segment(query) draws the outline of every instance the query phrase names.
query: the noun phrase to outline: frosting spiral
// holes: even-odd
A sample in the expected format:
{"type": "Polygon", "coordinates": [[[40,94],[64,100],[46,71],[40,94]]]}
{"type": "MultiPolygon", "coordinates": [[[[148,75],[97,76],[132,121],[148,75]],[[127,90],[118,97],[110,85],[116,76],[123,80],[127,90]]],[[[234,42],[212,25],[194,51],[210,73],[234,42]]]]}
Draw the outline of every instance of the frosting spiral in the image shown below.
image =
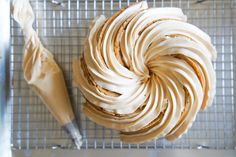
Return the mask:
{"type": "Polygon", "coordinates": [[[140,2],[119,11],[107,19],[103,15],[98,17],[91,23],[89,34],[84,46],[84,52],[80,59],[74,61],[73,66],[75,84],[79,87],[87,102],[83,106],[83,112],[93,121],[103,126],[121,131],[121,138],[124,142],[133,143],[140,143],[157,138],[164,137],[169,140],[177,139],[190,128],[200,108],[204,110],[207,106],[211,105],[215,94],[216,82],[215,72],[211,61],[215,60],[217,54],[208,35],[195,26],[188,23],[186,17],[179,8],[148,8],[147,2],[140,2]]]}

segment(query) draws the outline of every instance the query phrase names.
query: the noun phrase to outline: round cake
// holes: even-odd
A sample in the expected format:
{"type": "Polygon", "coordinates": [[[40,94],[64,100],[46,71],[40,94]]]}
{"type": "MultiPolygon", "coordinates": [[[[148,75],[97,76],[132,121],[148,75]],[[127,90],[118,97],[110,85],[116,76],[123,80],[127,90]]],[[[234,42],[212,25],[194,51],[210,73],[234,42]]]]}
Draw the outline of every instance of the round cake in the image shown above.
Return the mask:
{"type": "Polygon", "coordinates": [[[205,33],[195,26],[186,22],[187,18],[179,8],[148,8],[147,2],[140,2],[118,11],[109,18],[106,18],[102,15],[98,17],[91,23],[88,36],[85,42],[83,54],[80,59],[73,61],[73,69],[74,81],[81,91],[86,100],[82,110],[89,119],[100,125],[120,131],[121,140],[127,143],[141,143],[163,137],[169,140],[174,140],[180,137],[190,128],[200,109],[204,110],[206,107],[211,105],[215,94],[216,82],[215,72],[212,63],[216,58],[217,53],[211,42],[210,37],[205,33]]]}

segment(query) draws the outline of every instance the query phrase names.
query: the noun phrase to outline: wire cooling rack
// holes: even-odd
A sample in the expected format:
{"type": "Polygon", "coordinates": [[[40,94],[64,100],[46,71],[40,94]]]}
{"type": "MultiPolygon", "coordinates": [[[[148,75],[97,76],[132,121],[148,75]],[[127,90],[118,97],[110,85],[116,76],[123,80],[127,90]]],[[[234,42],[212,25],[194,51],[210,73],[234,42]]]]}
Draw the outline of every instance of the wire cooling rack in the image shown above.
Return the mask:
{"type": "MultiPolygon", "coordinates": [[[[236,5],[233,1],[227,0],[217,0],[211,1],[205,0],[176,0],[148,1],[149,6],[160,7],[180,7],[187,16],[189,22],[196,25],[206,32],[212,37],[212,41],[218,52],[218,57],[214,65],[217,75],[217,90],[213,105],[204,112],[199,113],[195,122],[190,130],[180,139],[174,142],[169,142],[164,139],[161,139],[140,145],[125,144],[120,141],[118,132],[97,125],[86,118],[80,110],[83,99],[78,89],[72,86],[72,60],[80,55],[82,51],[85,38],[88,32],[89,22],[97,16],[101,14],[109,16],[121,8],[133,3],[133,1],[123,1],[119,0],[109,1],[101,0],[97,1],[83,0],[85,1],[67,0],[61,1],[35,0],[37,1],[30,1],[36,16],[36,21],[34,27],[38,33],[45,47],[53,53],[56,60],[63,70],[74,110],[83,135],[83,142],[82,149],[128,149],[137,149],[142,148],[147,149],[170,148],[199,149],[203,148],[216,149],[236,149],[236,140],[235,131],[236,127],[234,98],[235,94],[234,85],[234,58],[235,42],[236,24],[235,13],[236,5]]],[[[66,148],[70,149],[74,147],[73,143],[65,131],[63,131],[34,92],[30,89],[23,78],[22,67],[22,53],[24,42],[22,34],[18,24],[11,18],[11,42],[10,65],[10,100],[11,110],[10,114],[12,118],[11,141],[13,149],[45,149],[66,148]]]]}

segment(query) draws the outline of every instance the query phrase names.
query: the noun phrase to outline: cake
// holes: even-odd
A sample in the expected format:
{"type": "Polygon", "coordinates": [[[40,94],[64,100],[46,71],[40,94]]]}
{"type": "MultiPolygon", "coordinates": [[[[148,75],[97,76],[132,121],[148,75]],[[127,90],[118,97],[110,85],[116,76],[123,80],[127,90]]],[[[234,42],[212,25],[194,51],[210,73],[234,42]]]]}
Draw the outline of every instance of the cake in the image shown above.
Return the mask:
{"type": "Polygon", "coordinates": [[[75,84],[80,90],[86,100],[83,106],[83,112],[89,119],[100,125],[120,131],[120,136],[122,141],[128,143],[141,143],[164,137],[168,140],[174,140],[179,138],[189,129],[196,118],[198,112],[211,105],[215,94],[216,82],[215,72],[212,63],[217,58],[217,53],[208,35],[194,25],[187,23],[187,18],[179,8],[148,8],[147,2],[139,2],[118,11],[107,19],[103,14],[91,22],[88,36],[85,42],[82,55],[79,59],[75,59],[73,63],[73,75],[75,84]]]}

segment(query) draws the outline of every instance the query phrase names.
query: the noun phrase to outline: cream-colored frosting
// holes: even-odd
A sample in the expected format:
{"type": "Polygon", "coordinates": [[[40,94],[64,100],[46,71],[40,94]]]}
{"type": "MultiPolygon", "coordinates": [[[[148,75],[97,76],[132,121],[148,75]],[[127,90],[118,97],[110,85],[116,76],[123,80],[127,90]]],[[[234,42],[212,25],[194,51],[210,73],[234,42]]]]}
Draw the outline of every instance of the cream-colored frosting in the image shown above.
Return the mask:
{"type": "Polygon", "coordinates": [[[42,45],[38,36],[34,29],[32,27],[35,18],[32,9],[28,0],[15,0],[13,3],[13,10],[12,14],[14,18],[20,25],[22,29],[24,35],[25,41],[24,54],[22,64],[23,62],[23,69],[24,77],[27,82],[30,86],[34,90],[56,119],[62,126],[68,123],[71,123],[75,118],[72,110],[70,101],[67,90],[62,71],[55,61],[51,52],[50,52],[42,45]]]}
{"type": "Polygon", "coordinates": [[[215,93],[216,76],[211,61],[215,60],[217,54],[208,35],[195,26],[187,23],[187,19],[180,9],[176,8],[148,8],[147,2],[140,2],[116,13],[107,19],[103,16],[98,17],[91,23],[89,34],[84,46],[83,56],[79,59],[74,61],[73,66],[75,83],[80,89],[82,93],[87,100],[83,107],[84,113],[93,121],[101,125],[121,131],[121,138],[124,142],[133,143],[140,143],[161,137],[165,137],[169,140],[177,139],[190,128],[200,108],[204,109],[212,103],[215,93]]]}
{"type": "Polygon", "coordinates": [[[24,35],[25,41],[24,54],[22,64],[23,62],[23,69],[24,77],[27,82],[40,98],[46,106],[51,113],[60,124],[71,136],[78,150],[82,144],[82,137],[80,133],[77,125],[75,122],[75,117],[72,109],[63,74],[60,68],[55,61],[51,52],[48,51],[42,44],[36,32],[32,27],[35,17],[32,9],[28,0],[14,0],[12,3],[12,14],[13,18],[17,21],[22,29],[24,35]]]}

